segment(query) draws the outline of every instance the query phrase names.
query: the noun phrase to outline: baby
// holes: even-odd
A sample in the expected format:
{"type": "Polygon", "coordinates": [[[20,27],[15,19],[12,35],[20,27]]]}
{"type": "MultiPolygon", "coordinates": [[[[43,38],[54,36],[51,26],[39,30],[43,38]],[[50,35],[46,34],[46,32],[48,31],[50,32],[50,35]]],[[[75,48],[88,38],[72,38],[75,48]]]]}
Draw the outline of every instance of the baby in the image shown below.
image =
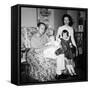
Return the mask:
{"type": "Polygon", "coordinates": [[[45,44],[46,48],[44,49],[43,54],[45,58],[49,58],[56,59],[57,55],[56,56],[55,52],[59,47],[60,49],[60,40],[56,40],[55,41],[54,36],[50,36],[49,41],[49,42],[45,44]]]}

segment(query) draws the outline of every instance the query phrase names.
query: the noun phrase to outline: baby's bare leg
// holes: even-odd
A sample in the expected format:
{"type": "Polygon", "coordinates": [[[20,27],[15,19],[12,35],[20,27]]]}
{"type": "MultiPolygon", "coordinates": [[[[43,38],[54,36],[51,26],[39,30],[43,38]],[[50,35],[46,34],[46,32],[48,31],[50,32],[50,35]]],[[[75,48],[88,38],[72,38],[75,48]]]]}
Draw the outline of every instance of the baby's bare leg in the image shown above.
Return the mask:
{"type": "Polygon", "coordinates": [[[73,75],[71,68],[71,66],[70,65],[66,65],[66,67],[68,71],[70,74],[71,75],[73,75]]]}
{"type": "Polygon", "coordinates": [[[74,68],[71,64],[70,66],[71,70],[74,75],[76,75],[74,68]]]}

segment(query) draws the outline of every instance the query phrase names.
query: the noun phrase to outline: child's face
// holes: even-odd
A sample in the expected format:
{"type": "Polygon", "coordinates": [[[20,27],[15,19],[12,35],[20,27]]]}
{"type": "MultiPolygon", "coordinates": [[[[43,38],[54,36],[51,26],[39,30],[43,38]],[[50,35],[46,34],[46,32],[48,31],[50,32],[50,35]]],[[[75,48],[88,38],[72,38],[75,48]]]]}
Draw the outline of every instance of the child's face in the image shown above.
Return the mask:
{"type": "Polygon", "coordinates": [[[68,38],[67,33],[63,33],[63,39],[66,40],[68,38]]]}

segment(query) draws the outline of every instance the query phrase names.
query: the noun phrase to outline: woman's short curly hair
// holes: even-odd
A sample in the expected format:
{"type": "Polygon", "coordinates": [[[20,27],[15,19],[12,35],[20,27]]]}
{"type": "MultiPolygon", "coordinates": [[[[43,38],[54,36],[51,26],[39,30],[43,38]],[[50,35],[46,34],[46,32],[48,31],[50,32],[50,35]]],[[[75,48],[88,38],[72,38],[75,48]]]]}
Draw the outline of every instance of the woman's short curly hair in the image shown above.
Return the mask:
{"type": "Polygon", "coordinates": [[[71,16],[68,14],[64,14],[62,18],[63,26],[64,24],[64,18],[67,17],[68,17],[70,22],[69,21],[69,26],[72,26],[73,25],[73,21],[71,16]]]}
{"type": "Polygon", "coordinates": [[[45,31],[47,29],[47,25],[45,23],[41,22],[40,21],[37,25],[37,27],[40,27],[41,24],[45,26],[45,31]]]}
{"type": "Polygon", "coordinates": [[[43,35],[46,31],[47,29],[48,28],[46,24],[42,22],[39,22],[37,25],[37,27],[40,27],[40,25],[44,25],[45,27],[45,28],[43,35]]]}

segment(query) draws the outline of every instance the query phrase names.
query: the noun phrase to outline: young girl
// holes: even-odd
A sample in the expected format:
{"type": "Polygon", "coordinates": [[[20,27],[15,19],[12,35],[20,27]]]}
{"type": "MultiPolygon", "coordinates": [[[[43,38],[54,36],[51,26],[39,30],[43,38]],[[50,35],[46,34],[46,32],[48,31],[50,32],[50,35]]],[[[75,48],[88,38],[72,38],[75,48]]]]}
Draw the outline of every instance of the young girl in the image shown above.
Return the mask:
{"type": "Polygon", "coordinates": [[[64,58],[66,63],[66,67],[70,74],[71,75],[76,75],[73,64],[73,54],[71,50],[72,46],[72,44],[70,38],[68,38],[68,31],[67,30],[63,30],[62,35],[61,41],[62,49],[63,49],[65,58],[64,58]]]}

